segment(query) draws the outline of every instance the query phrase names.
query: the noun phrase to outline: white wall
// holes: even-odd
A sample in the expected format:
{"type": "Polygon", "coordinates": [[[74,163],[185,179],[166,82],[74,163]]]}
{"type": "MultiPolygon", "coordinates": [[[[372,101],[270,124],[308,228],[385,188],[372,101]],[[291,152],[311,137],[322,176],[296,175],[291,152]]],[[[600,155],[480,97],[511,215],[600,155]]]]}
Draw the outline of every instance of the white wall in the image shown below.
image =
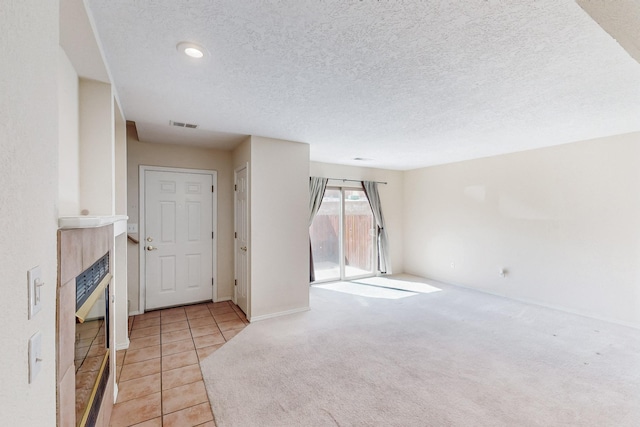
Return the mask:
{"type": "Polygon", "coordinates": [[[233,166],[234,170],[249,163],[251,159],[251,137],[249,137],[245,140],[234,149],[232,153],[233,166]]]}
{"type": "Polygon", "coordinates": [[[126,215],[127,211],[127,138],[126,122],[119,105],[114,98],[114,163],[115,185],[115,213],[118,215],[126,215]]]}
{"type": "MultiPolygon", "coordinates": [[[[139,224],[139,165],[145,165],[212,170],[217,170],[217,204],[218,208],[217,217],[217,295],[216,300],[227,300],[232,298],[234,273],[233,264],[233,172],[231,152],[205,148],[168,144],[151,144],[138,141],[134,125],[127,125],[127,191],[129,224],[139,224]]],[[[139,270],[138,245],[128,243],[128,295],[131,311],[137,310],[138,305],[139,281],[138,268],[139,270]]],[[[134,235],[142,240],[146,237],[134,235]]]]}
{"type": "Polygon", "coordinates": [[[3,332],[0,350],[0,376],[2,383],[0,390],[2,424],[20,426],[51,426],[56,424],[56,395],[55,348],[57,257],[58,144],[59,140],[58,90],[57,83],[59,69],[58,24],[58,1],[23,0],[4,2],[0,16],[2,64],[0,69],[0,109],[3,115],[0,126],[0,228],[3,232],[0,247],[0,285],[3,291],[0,301],[0,317],[3,332]],[[37,265],[41,266],[44,284],[42,288],[43,309],[33,319],[28,320],[26,271],[37,265]],[[28,383],[27,351],[29,338],[39,330],[42,334],[42,370],[32,385],[28,383]]]}
{"type": "MultiPolygon", "coordinates": [[[[115,329],[116,350],[127,348],[129,344],[128,333],[129,298],[128,293],[128,270],[127,266],[128,252],[128,241],[126,233],[115,236],[114,247],[115,259],[114,266],[116,273],[114,277],[115,313],[114,317],[115,329]]],[[[114,98],[114,181],[115,185],[114,192],[115,205],[114,212],[119,215],[126,215],[127,197],[127,164],[126,141],[126,124],[120,108],[116,100],[114,98]]]]}
{"type": "MultiPolygon", "coordinates": [[[[393,274],[402,273],[404,269],[403,262],[403,195],[404,173],[399,171],[331,164],[316,162],[310,162],[310,176],[387,182],[387,185],[378,185],[389,241],[392,270],[393,274]]],[[[342,185],[341,181],[329,181],[329,185],[342,185]]],[[[346,185],[358,185],[357,183],[347,182],[346,185]]]]}
{"type": "Polygon", "coordinates": [[[113,337],[115,341],[116,350],[126,349],[129,345],[128,320],[129,315],[127,281],[127,247],[128,245],[126,233],[122,233],[114,237],[113,266],[114,276],[112,290],[114,297],[114,308],[115,314],[111,316],[115,325],[113,337]]]}
{"type": "Polygon", "coordinates": [[[90,215],[113,215],[115,211],[115,171],[114,158],[115,154],[114,121],[114,100],[111,84],[85,79],[80,79],[79,89],[80,123],[80,204],[81,214],[84,210],[90,215]]]}
{"type": "Polygon", "coordinates": [[[405,203],[404,215],[405,267],[406,272],[604,319],[640,326],[640,162],[640,132],[513,154],[409,171],[405,175],[404,197],[405,203]],[[505,279],[498,275],[500,267],[508,270],[505,279]]]}
{"type": "Polygon", "coordinates": [[[250,217],[250,229],[251,239],[249,248],[251,265],[250,300],[250,317],[254,319],[309,308],[309,271],[308,214],[309,192],[308,188],[309,166],[309,145],[301,143],[251,136],[250,191],[251,204],[250,217]]]}
{"type": "MultiPolygon", "coordinates": [[[[128,241],[126,233],[115,237],[114,247],[115,259],[114,267],[116,271],[114,277],[115,313],[114,318],[115,330],[116,350],[127,348],[129,344],[128,333],[129,298],[128,285],[128,270],[127,266],[128,252],[128,241]]],[[[127,168],[126,135],[126,124],[120,108],[116,100],[114,98],[114,181],[115,185],[114,192],[115,205],[114,210],[117,215],[126,215],[127,197],[127,168]]]]}
{"type": "Polygon", "coordinates": [[[80,214],[79,165],[79,88],[78,75],[63,49],[59,47],[59,74],[58,78],[59,116],[59,151],[58,155],[59,169],[59,216],[71,216],[80,214]]]}

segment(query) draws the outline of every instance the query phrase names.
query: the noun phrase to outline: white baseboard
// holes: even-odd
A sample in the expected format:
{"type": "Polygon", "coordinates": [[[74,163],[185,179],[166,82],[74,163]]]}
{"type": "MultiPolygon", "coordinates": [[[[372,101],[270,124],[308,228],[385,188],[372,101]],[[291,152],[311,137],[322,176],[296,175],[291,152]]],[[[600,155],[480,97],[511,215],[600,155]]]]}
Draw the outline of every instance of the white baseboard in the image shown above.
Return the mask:
{"type": "Polygon", "coordinates": [[[129,312],[128,316],[138,315],[145,314],[142,312],[137,310],[135,311],[129,312]]]}
{"type": "Polygon", "coordinates": [[[258,316],[253,316],[248,319],[250,323],[256,321],[266,320],[267,319],[302,312],[310,311],[310,307],[309,306],[303,307],[285,311],[281,312],[272,313],[264,315],[258,316]]]}
{"type": "Polygon", "coordinates": [[[212,302],[216,303],[214,302],[219,302],[232,301],[232,297],[224,297],[222,298],[221,298],[212,302]]]}
{"type": "Polygon", "coordinates": [[[116,349],[117,351],[129,349],[130,342],[129,338],[127,338],[125,343],[116,343],[116,349]]]}
{"type": "Polygon", "coordinates": [[[508,295],[493,291],[460,284],[447,282],[443,280],[436,279],[424,278],[424,280],[434,280],[446,284],[482,293],[504,298],[523,303],[533,305],[563,312],[570,314],[589,318],[635,329],[640,329],[640,324],[635,323],[600,315],[585,311],[570,308],[560,305],[550,304],[536,300],[508,295]]]}
{"type": "Polygon", "coordinates": [[[589,312],[570,308],[560,305],[549,304],[535,300],[525,298],[511,297],[495,293],[494,295],[501,296],[508,299],[512,299],[516,301],[539,306],[546,308],[564,312],[571,314],[589,318],[631,328],[640,329],[640,324],[633,323],[618,319],[611,318],[606,316],[602,316],[589,312]]]}

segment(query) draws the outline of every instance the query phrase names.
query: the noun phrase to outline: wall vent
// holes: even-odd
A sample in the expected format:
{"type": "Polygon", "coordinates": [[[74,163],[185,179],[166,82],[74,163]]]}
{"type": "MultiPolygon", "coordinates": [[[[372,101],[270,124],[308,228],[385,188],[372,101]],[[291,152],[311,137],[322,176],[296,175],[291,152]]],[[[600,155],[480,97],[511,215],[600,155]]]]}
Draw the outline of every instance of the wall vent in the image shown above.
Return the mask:
{"type": "Polygon", "coordinates": [[[198,127],[198,125],[194,124],[187,123],[181,122],[170,121],[170,125],[178,127],[189,128],[194,129],[198,127]]]}

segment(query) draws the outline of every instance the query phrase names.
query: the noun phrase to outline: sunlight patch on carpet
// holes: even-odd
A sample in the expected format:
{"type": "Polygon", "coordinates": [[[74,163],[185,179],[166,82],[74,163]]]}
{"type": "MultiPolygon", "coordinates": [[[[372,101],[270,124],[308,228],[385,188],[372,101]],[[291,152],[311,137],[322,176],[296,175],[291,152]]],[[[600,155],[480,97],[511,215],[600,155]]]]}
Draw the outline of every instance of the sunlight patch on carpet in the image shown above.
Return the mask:
{"type": "Polygon", "coordinates": [[[335,291],[364,297],[386,299],[399,299],[418,295],[418,293],[397,289],[391,289],[386,287],[367,285],[367,284],[351,282],[335,282],[331,283],[318,285],[313,285],[314,287],[333,291],[335,291]]]}
{"type": "Polygon", "coordinates": [[[375,286],[392,289],[426,294],[441,291],[441,289],[433,286],[426,283],[414,281],[402,280],[397,278],[377,277],[354,280],[353,282],[371,286],[375,286]]]}

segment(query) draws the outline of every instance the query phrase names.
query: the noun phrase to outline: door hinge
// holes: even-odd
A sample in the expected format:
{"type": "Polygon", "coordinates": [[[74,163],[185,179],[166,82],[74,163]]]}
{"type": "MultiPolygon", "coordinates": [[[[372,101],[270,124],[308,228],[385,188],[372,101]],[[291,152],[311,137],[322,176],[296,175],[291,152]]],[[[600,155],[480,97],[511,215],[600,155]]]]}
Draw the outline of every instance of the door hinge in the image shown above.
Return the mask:
{"type": "Polygon", "coordinates": [[[214,186],[212,184],[211,190],[213,194],[214,191],[214,186]]]}
{"type": "Polygon", "coordinates": [[[211,279],[212,285],[213,287],[214,284],[214,278],[211,279]]]}
{"type": "Polygon", "coordinates": [[[212,234],[212,239],[214,239],[214,233],[212,230],[211,236],[212,234]]]}
{"type": "Polygon", "coordinates": [[[234,185],[234,191],[237,191],[237,185],[238,184],[234,185]]]}
{"type": "Polygon", "coordinates": [[[237,280],[234,280],[234,286],[237,286],[237,280]]]}
{"type": "Polygon", "coordinates": [[[234,237],[237,238],[237,232],[234,232],[234,237]]]}

